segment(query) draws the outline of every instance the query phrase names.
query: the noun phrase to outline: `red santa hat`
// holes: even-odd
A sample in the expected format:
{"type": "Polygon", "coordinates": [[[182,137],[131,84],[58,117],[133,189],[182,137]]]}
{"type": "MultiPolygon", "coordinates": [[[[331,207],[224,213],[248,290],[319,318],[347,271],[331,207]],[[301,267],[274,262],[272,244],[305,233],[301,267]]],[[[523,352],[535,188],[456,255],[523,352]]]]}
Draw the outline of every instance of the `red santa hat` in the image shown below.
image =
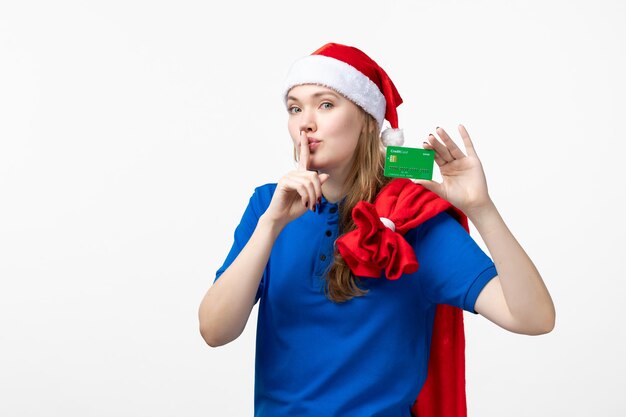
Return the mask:
{"type": "Polygon", "coordinates": [[[373,116],[377,122],[379,131],[381,130],[385,119],[390,123],[391,127],[382,131],[381,138],[384,145],[400,146],[404,143],[403,130],[398,128],[398,117],[396,109],[403,101],[392,81],[387,74],[373,59],[357,48],[336,43],[328,43],[309,55],[301,58],[293,62],[286,79],[283,98],[286,103],[289,90],[295,86],[305,84],[317,84],[333,89],[361,107],[366,112],[373,116]]]}

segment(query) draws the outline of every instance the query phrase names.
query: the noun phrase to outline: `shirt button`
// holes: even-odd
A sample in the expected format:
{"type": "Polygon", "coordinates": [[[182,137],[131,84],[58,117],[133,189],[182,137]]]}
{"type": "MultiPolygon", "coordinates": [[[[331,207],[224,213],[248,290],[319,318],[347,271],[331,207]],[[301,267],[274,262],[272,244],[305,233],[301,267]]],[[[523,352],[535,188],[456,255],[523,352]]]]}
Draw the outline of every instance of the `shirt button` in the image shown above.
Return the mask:
{"type": "Polygon", "coordinates": [[[329,230],[326,230],[325,234],[327,235],[325,236],[331,236],[332,234],[333,233],[329,230]]]}
{"type": "Polygon", "coordinates": [[[337,211],[337,207],[331,207],[329,210],[330,213],[335,213],[337,211]]]}
{"type": "Polygon", "coordinates": [[[326,255],[323,255],[323,253],[320,257],[320,258],[323,262],[326,258],[326,255]]]}

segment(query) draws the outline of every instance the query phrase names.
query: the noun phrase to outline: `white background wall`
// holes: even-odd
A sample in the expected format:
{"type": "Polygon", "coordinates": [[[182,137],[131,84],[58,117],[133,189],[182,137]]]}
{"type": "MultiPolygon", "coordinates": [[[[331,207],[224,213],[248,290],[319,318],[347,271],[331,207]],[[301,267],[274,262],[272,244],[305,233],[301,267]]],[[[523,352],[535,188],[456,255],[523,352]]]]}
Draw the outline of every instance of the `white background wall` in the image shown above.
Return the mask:
{"type": "MultiPolygon", "coordinates": [[[[360,0],[337,2],[230,2],[217,6],[203,1],[1,2],[0,20],[0,416],[252,416],[257,305],[241,338],[218,349],[207,347],[198,331],[197,308],[232,244],[232,235],[254,187],[277,179],[295,167],[280,94],[285,73],[293,61],[330,41],[358,46],[388,71],[405,101],[397,110],[409,146],[416,146],[439,125],[462,144],[455,125],[463,122],[471,135],[486,172],[490,192],[505,221],[540,270],[558,309],[555,331],[539,338],[509,333],[480,316],[466,314],[468,415],[473,416],[617,416],[626,413],[623,384],[626,345],[624,327],[624,200],[625,30],[626,6],[620,1],[465,1],[377,2],[360,0]]],[[[485,248],[474,228],[473,237],[485,248]]]]}

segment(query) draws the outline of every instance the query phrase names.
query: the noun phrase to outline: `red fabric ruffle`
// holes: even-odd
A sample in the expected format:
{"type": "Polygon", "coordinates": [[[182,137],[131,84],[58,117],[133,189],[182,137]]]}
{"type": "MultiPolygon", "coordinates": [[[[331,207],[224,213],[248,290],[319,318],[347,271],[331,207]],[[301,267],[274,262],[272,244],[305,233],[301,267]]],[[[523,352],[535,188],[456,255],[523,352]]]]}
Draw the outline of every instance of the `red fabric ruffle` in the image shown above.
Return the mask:
{"type": "MultiPolygon", "coordinates": [[[[353,208],[352,215],[357,228],[337,239],[336,244],[339,251],[354,275],[361,277],[380,278],[383,270],[388,279],[395,280],[406,274],[416,272],[419,267],[413,248],[403,239],[406,232],[443,211],[447,211],[469,232],[467,217],[461,211],[433,192],[405,178],[396,178],[380,190],[373,204],[362,200],[353,208]],[[379,217],[389,218],[395,225],[395,232],[385,226],[379,217]]],[[[440,304],[436,308],[430,351],[427,378],[411,409],[413,415],[419,417],[467,417],[465,385],[465,345],[463,315],[462,310],[456,307],[440,304]]]]}

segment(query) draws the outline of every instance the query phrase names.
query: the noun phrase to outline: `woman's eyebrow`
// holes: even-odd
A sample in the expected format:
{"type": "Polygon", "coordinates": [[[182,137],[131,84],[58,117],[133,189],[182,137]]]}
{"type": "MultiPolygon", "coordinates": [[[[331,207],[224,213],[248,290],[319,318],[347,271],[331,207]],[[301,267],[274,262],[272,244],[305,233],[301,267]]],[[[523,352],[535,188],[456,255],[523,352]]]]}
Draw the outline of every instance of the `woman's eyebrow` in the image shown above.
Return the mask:
{"type": "MultiPolygon", "coordinates": [[[[336,97],[334,98],[339,98],[339,97],[336,93],[327,91],[325,92],[320,92],[312,94],[311,97],[316,98],[325,95],[330,95],[336,97]]],[[[292,96],[288,96],[287,100],[299,101],[296,97],[292,96]]]]}

